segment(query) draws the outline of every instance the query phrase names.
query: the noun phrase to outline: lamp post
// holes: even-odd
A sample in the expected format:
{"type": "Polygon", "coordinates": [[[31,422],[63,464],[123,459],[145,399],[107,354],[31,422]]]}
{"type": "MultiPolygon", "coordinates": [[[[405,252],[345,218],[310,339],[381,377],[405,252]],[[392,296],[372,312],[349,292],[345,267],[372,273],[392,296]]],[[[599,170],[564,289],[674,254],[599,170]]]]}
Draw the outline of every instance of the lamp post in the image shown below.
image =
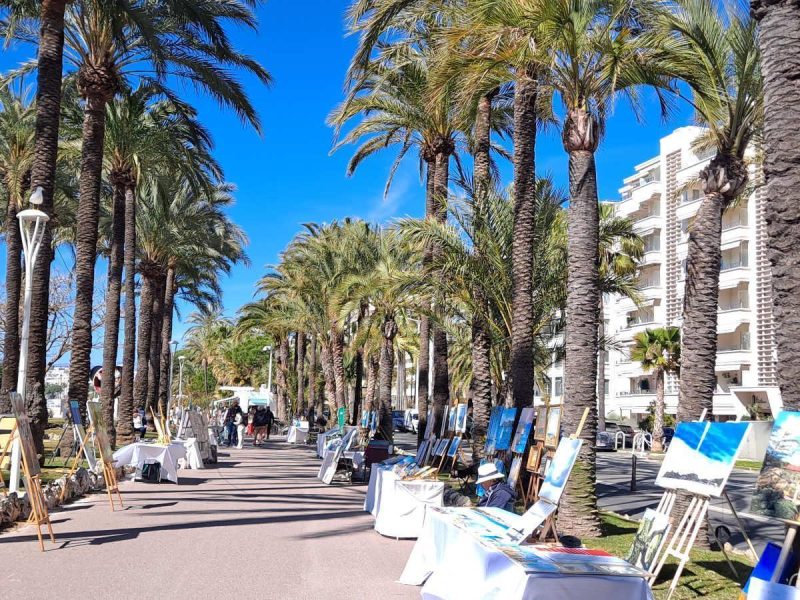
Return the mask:
{"type": "MultiPolygon", "coordinates": [[[[17,213],[22,241],[25,273],[24,297],[23,306],[23,321],[20,345],[20,352],[16,390],[27,403],[26,384],[30,322],[30,313],[33,271],[42,242],[46,225],[49,219],[48,215],[37,208],[43,201],[43,188],[38,186],[30,198],[31,208],[25,209],[17,213]]],[[[18,437],[13,446],[11,463],[9,492],[17,492],[20,474],[20,443],[18,437]]]]}
{"type": "Polygon", "coordinates": [[[170,354],[167,401],[166,413],[166,419],[169,420],[171,402],[173,395],[172,391],[173,377],[173,372],[174,356],[177,349],[178,343],[176,340],[172,340],[168,343],[171,349],[170,354]]]}

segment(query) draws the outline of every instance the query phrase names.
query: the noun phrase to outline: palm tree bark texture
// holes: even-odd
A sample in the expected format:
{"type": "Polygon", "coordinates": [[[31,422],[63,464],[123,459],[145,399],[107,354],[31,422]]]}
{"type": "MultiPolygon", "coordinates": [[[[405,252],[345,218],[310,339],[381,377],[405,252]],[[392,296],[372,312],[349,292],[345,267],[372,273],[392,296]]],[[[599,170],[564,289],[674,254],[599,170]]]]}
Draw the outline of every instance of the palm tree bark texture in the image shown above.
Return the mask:
{"type": "Polygon", "coordinates": [[[278,397],[279,409],[282,413],[284,419],[288,419],[291,415],[289,415],[289,398],[287,380],[287,374],[289,366],[289,357],[290,351],[288,335],[284,335],[281,339],[279,347],[276,380],[278,391],[278,397]]]}
{"type": "Polygon", "coordinates": [[[514,106],[514,151],[513,156],[514,178],[514,213],[512,259],[512,330],[510,371],[514,405],[519,408],[528,406],[532,403],[534,370],[532,333],[534,322],[534,312],[532,292],[533,255],[535,223],[535,153],[538,83],[534,70],[518,72],[515,83],[514,106]]]}
{"type": "Polygon", "coordinates": [[[800,121],[800,55],[797,50],[800,46],[800,2],[796,0],[751,0],[753,14],[760,24],[759,41],[765,98],[764,121],[765,153],[764,169],[767,187],[766,220],[769,239],[768,253],[772,269],[773,303],[778,361],[777,375],[784,407],[790,410],[800,410],[800,320],[798,316],[798,299],[800,295],[800,185],[800,142],[794,126],[800,121]]]}
{"type": "Polygon", "coordinates": [[[562,411],[562,428],[567,435],[576,431],[585,409],[589,408],[589,414],[580,435],[584,442],[580,454],[567,485],[560,507],[562,532],[578,536],[596,537],[601,534],[596,495],[595,440],[597,425],[597,372],[599,304],[600,296],[599,273],[599,209],[596,179],[595,151],[599,142],[598,125],[586,110],[570,109],[564,126],[563,141],[569,157],[570,204],[568,214],[568,269],[566,323],[565,390],[562,411]]]}
{"type": "Polygon", "coordinates": [[[176,292],[176,274],[175,267],[170,266],[167,271],[165,283],[164,300],[159,367],[161,375],[158,387],[158,406],[166,417],[168,405],[172,391],[170,387],[172,378],[170,368],[172,361],[172,348],[170,344],[172,337],[174,306],[174,300],[176,292]]]}
{"type": "MultiPolygon", "coordinates": [[[[421,315],[419,323],[419,352],[417,361],[418,369],[418,403],[417,401],[419,415],[417,436],[418,444],[422,442],[427,425],[427,418],[430,402],[430,356],[431,324],[428,315],[421,315]]],[[[434,218],[435,210],[435,154],[428,148],[423,148],[421,155],[426,166],[426,199],[425,216],[430,219],[434,218]]],[[[432,259],[432,251],[431,247],[425,247],[423,254],[422,264],[423,269],[427,269],[432,259]]]]}
{"type": "Polygon", "coordinates": [[[154,287],[155,294],[152,313],[152,327],[148,365],[148,380],[146,396],[146,408],[149,416],[151,408],[158,416],[158,408],[157,404],[159,384],[161,376],[160,363],[164,307],[165,282],[166,274],[162,271],[159,275],[154,287]]]}
{"type": "Polygon", "coordinates": [[[319,416],[320,412],[317,408],[317,335],[311,335],[311,342],[310,340],[308,368],[309,372],[308,377],[308,403],[316,412],[317,416],[319,416]]]}
{"type": "Polygon", "coordinates": [[[335,397],[337,410],[347,405],[346,392],[346,380],[344,368],[344,334],[340,331],[334,331],[332,337],[332,355],[333,369],[335,384],[335,397]]]}
{"type": "Polygon", "coordinates": [[[46,369],[47,349],[46,345],[48,321],[50,268],[53,257],[52,234],[54,207],[53,202],[59,134],[64,38],[64,16],[67,0],[42,0],[39,23],[40,28],[37,61],[37,85],[34,159],[31,174],[31,192],[42,186],[43,202],[39,208],[52,218],[45,228],[41,248],[34,269],[30,318],[30,341],[28,355],[28,370],[26,376],[26,401],[31,422],[31,427],[37,451],[44,455],[43,435],[48,423],[48,415],[44,391],[44,378],[46,369]]]}
{"type": "MultiPolygon", "coordinates": [[[[441,426],[441,421],[444,417],[444,411],[449,402],[448,342],[446,332],[439,326],[434,325],[432,329],[433,345],[433,390],[434,424],[437,431],[441,426]]],[[[451,140],[439,140],[436,150],[435,159],[434,184],[434,216],[438,222],[444,223],[447,219],[447,206],[449,175],[449,159],[455,148],[451,140]]],[[[435,247],[431,250],[435,253],[441,251],[435,247]]]]}
{"type": "Polygon", "coordinates": [[[19,329],[19,313],[22,279],[22,243],[18,221],[16,217],[19,207],[18,202],[14,200],[15,193],[9,186],[5,227],[6,252],[7,256],[6,267],[6,301],[4,321],[4,347],[2,381],[0,392],[0,413],[10,413],[11,409],[9,397],[9,392],[16,389],[18,373],[20,344],[19,329]]]}
{"type": "Polygon", "coordinates": [[[398,328],[394,318],[386,317],[383,322],[379,366],[379,387],[378,434],[381,439],[393,442],[392,397],[392,379],[394,367],[394,341],[398,328]]]}
{"type": "Polygon", "coordinates": [[[139,318],[139,329],[137,339],[137,366],[134,387],[134,409],[139,410],[146,408],[146,403],[148,380],[148,365],[151,341],[153,304],[155,299],[156,287],[155,277],[158,267],[144,265],[142,275],[142,283],[140,295],[139,318]]]}
{"type": "Polygon", "coordinates": [[[717,155],[706,168],[701,171],[700,177],[705,195],[689,233],[686,282],[683,311],[682,365],[679,389],[678,421],[690,421],[699,419],[704,409],[710,414],[717,381],[715,367],[718,342],[717,337],[717,321],[721,251],[722,214],[744,187],[747,181],[747,171],[742,161],[735,157],[717,155]]]}
{"type": "Polygon", "coordinates": [[[296,352],[297,396],[297,409],[303,414],[307,414],[307,406],[305,396],[305,373],[306,335],[303,331],[296,334],[296,352]]]}
{"type": "Polygon", "coordinates": [[[107,281],[102,370],[103,374],[100,397],[104,416],[112,446],[116,445],[116,430],[114,424],[115,377],[117,362],[117,353],[119,337],[120,305],[124,256],[125,220],[125,190],[129,183],[130,173],[111,173],[111,182],[113,187],[112,232],[107,281]]]}
{"type": "Polygon", "coordinates": [[[132,421],[134,405],[134,376],[136,353],[136,303],[135,299],[136,239],[135,223],[136,219],[136,212],[135,181],[129,181],[125,188],[125,224],[124,257],[124,289],[125,295],[124,336],[118,422],[116,428],[118,441],[122,444],[132,443],[134,434],[132,421]]]}
{"type": "Polygon", "coordinates": [[[70,352],[70,369],[68,397],[77,400],[83,414],[88,396],[89,375],[91,366],[90,361],[92,346],[92,326],[95,266],[97,249],[101,178],[103,161],[106,104],[113,96],[118,84],[116,75],[111,68],[98,68],[85,64],[78,71],[78,90],[85,101],[81,151],[81,161],[79,181],[79,201],[77,217],[75,274],[76,291],[70,352]]]}

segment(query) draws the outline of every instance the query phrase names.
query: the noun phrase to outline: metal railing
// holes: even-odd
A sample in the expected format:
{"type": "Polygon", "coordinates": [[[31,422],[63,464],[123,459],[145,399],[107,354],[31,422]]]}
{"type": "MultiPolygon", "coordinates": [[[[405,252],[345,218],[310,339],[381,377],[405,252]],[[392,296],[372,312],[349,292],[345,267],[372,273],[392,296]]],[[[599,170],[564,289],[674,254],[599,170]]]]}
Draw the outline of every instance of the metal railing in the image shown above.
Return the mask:
{"type": "Polygon", "coordinates": [[[619,447],[620,435],[622,439],[622,447],[624,450],[625,446],[625,440],[627,436],[623,431],[617,431],[615,435],[615,441],[614,446],[616,451],[619,447]]]}
{"type": "Polygon", "coordinates": [[[633,439],[633,452],[639,454],[644,454],[649,451],[652,447],[652,435],[647,432],[638,432],[633,439]]]}

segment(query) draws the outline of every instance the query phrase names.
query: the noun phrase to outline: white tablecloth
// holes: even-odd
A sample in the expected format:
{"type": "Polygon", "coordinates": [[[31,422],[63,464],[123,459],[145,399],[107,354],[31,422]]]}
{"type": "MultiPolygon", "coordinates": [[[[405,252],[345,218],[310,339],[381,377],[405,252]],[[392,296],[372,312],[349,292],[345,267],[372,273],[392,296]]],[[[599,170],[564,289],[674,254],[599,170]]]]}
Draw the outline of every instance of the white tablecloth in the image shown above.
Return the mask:
{"type": "Polygon", "coordinates": [[[183,463],[183,468],[198,469],[204,469],[203,457],[200,444],[196,438],[189,438],[185,440],[175,439],[175,443],[182,443],[186,451],[186,456],[184,460],[179,462],[183,463]]]}
{"type": "Polygon", "coordinates": [[[373,464],[371,469],[369,482],[364,504],[364,510],[371,513],[375,517],[377,514],[377,508],[379,504],[382,491],[382,477],[381,473],[391,469],[391,466],[386,465],[380,464],[373,464]]]}
{"type": "Polygon", "coordinates": [[[287,438],[287,443],[296,444],[305,444],[308,433],[308,429],[302,429],[293,425],[289,427],[287,438]]]}
{"type": "Polygon", "coordinates": [[[593,598],[623,600],[652,600],[652,594],[644,579],[636,577],[589,575],[566,576],[562,574],[527,573],[523,567],[502,553],[481,544],[473,534],[452,524],[447,517],[435,511],[429,511],[424,527],[400,578],[400,583],[411,585],[425,584],[420,596],[426,600],[584,600],[593,598]]]}
{"type": "Polygon", "coordinates": [[[174,442],[167,446],[137,442],[118,449],[113,456],[118,466],[130,465],[138,469],[149,459],[159,462],[161,466],[161,479],[167,479],[178,484],[178,460],[186,457],[186,450],[183,443],[174,442]]]}

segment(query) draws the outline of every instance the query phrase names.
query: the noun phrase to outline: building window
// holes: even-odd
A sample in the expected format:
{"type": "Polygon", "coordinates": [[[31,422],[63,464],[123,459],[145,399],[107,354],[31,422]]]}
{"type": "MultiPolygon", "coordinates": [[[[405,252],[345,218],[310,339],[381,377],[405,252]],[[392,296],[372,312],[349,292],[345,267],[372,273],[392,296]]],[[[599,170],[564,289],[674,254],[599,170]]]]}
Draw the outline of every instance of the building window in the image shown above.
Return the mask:
{"type": "Polygon", "coordinates": [[[560,397],[563,392],[563,377],[556,377],[554,380],[554,397],[560,397]]]}
{"type": "Polygon", "coordinates": [[[608,379],[604,379],[604,396],[607,397],[610,395],[609,392],[609,388],[610,380],[608,379]]]}

